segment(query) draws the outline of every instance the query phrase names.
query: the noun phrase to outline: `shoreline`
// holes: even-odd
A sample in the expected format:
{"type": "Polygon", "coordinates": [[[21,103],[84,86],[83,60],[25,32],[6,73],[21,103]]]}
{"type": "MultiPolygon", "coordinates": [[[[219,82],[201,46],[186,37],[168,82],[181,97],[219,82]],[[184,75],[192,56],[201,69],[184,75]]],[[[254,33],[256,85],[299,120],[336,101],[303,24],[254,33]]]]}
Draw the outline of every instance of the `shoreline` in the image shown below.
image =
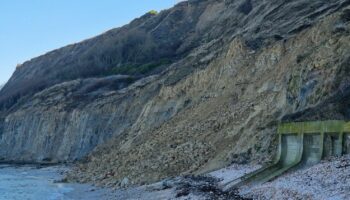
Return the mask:
{"type": "Polygon", "coordinates": [[[61,181],[67,171],[71,169],[68,165],[49,165],[44,166],[25,164],[27,165],[15,165],[6,163],[8,164],[0,164],[0,188],[2,192],[0,192],[0,199],[26,199],[30,200],[43,199],[57,199],[70,200],[81,199],[92,200],[99,199],[103,200],[112,199],[113,192],[111,189],[94,186],[92,184],[70,183],[66,183],[61,181]]]}
{"type": "Polygon", "coordinates": [[[33,165],[46,166],[61,165],[68,164],[72,164],[74,163],[66,162],[43,162],[27,161],[22,161],[6,160],[0,160],[0,165],[7,165],[5,164],[12,165],[33,165]]]}
{"type": "Polygon", "coordinates": [[[341,157],[334,157],[324,160],[320,163],[310,167],[288,172],[284,174],[272,181],[252,187],[243,186],[235,190],[227,192],[223,192],[220,187],[229,181],[262,167],[258,165],[240,165],[236,164],[199,176],[181,176],[162,180],[152,184],[139,186],[121,187],[105,187],[95,186],[94,183],[85,184],[77,183],[67,183],[58,181],[67,172],[72,168],[66,164],[53,165],[52,163],[28,164],[0,164],[0,170],[5,171],[7,169],[37,176],[38,174],[47,179],[47,185],[68,188],[70,191],[63,193],[70,199],[85,199],[89,200],[100,199],[151,199],[155,200],[172,199],[186,199],[190,200],[211,199],[215,198],[226,200],[233,197],[236,199],[273,199],[296,198],[318,199],[322,197],[326,199],[336,197],[339,199],[347,199],[350,195],[350,185],[348,181],[350,176],[350,155],[345,155],[341,157]],[[324,187],[329,188],[329,193],[323,190],[324,187]]]}

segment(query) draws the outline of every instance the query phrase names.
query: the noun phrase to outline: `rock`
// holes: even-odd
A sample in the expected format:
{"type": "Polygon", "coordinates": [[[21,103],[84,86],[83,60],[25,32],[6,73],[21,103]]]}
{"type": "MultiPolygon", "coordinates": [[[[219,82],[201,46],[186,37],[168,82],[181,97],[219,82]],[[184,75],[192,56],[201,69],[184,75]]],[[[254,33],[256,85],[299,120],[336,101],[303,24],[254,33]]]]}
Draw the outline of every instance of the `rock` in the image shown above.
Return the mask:
{"type": "Polygon", "coordinates": [[[308,168],[300,169],[296,171],[292,171],[268,183],[251,187],[242,187],[238,190],[242,196],[247,198],[264,199],[316,199],[347,199],[350,195],[349,184],[348,180],[350,176],[350,170],[344,170],[338,167],[342,160],[346,160],[350,162],[350,155],[346,155],[339,158],[331,158],[308,168]]]}
{"type": "Polygon", "coordinates": [[[126,177],[121,181],[120,185],[123,189],[124,188],[128,186],[129,186],[130,182],[128,178],[126,177]]]}

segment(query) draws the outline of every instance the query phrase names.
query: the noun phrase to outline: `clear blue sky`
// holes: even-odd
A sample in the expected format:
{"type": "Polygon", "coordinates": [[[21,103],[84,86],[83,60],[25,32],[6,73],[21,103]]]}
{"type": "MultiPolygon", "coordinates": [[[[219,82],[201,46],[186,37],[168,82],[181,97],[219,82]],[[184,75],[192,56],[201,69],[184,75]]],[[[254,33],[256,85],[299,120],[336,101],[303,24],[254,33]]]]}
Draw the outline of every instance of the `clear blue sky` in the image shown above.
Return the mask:
{"type": "Polygon", "coordinates": [[[16,64],[21,63],[32,58],[43,54],[51,50],[95,36],[112,28],[118,27],[123,25],[151,10],[161,10],[172,7],[179,0],[0,0],[0,85],[8,80],[14,71],[16,64]]]}

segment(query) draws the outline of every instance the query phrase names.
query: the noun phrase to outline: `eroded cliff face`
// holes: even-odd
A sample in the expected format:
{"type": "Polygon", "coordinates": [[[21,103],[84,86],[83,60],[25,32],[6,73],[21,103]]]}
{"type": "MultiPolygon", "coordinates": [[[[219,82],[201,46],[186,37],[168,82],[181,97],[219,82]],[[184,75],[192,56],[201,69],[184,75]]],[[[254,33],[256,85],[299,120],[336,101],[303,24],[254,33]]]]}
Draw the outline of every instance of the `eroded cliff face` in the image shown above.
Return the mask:
{"type": "MultiPolygon", "coordinates": [[[[58,84],[43,90],[18,102],[12,107],[3,111],[0,123],[0,157],[4,160],[27,161],[71,161],[80,159],[93,151],[69,178],[81,181],[93,181],[108,185],[118,185],[126,177],[131,185],[151,182],[167,177],[181,174],[206,172],[226,165],[232,162],[267,162],[273,157],[275,150],[275,125],[281,120],[316,119],[349,119],[348,100],[349,85],[350,17],[349,1],[256,1],[194,1],[184,2],[176,8],[190,13],[196,9],[191,7],[200,6],[202,11],[198,17],[192,19],[195,30],[201,32],[201,42],[182,57],[179,57],[166,68],[152,75],[137,79],[132,75],[120,75],[98,78],[79,79],[58,84]]],[[[177,25],[175,21],[166,23],[168,28],[177,25]]]]}
{"type": "Polygon", "coordinates": [[[113,84],[114,89],[128,84],[129,76],[117,76],[106,79],[94,79],[78,80],[61,84],[48,89],[35,95],[30,101],[25,103],[20,109],[10,114],[4,119],[3,130],[1,137],[1,146],[0,155],[5,160],[9,160],[27,162],[59,162],[72,161],[80,158],[90,152],[96,145],[104,142],[114,134],[119,133],[123,131],[135,122],[143,107],[139,102],[147,102],[158,88],[150,87],[148,94],[140,94],[137,88],[141,87],[152,79],[152,77],[138,82],[134,84],[135,89],[131,91],[127,89],[110,92],[90,90],[98,85],[101,90],[101,82],[105,81],[113,84]]]}
{"type": "Polygon", "coordinates": [[[18,66],[15,72],[11,78],[0,92],[0,109],[9,109],[22,101],[28,101],[34,94],[54,85],[67,81],[95,77],[101,77],[118,74],[123,74],[132,75],[135,80],[149,75],[158,71],[166,65],[181,58],[194,48],[199,46],[200,42],[205,39],[212,39],[218,35],[214,33],[204,39],[202,36],[205,32],[211,33],[213,27],[205,23],[200,29],[196,29],[196,24],[207,5],[207,1],[190,3],[194,6],[189,6],[185,3],[179,4],[171,9],[165,10],[157,14],[148,13],[134,20],[130,23],[120,28],[113,29],[93,38],[52,51],[46,54],[30,60],[18,66]]]}
{"type": "MultiPolygon", "coordinates": [[[[342,24],[339,12],[323,19],[311,28],[301,32],[293,38],[276,42],[272,45],[255,51],[248,47],[243,39],[239,37],[234,38],[219,56],[211,61],[206,68],[197,70],[193,73],[175,84],[162,86],[158,94],[148,104],[143,110],[142,118],[145,122],[139,121],[133,125],[133,129],[122,137],[118,137],[107,145],[97,148],[89,158],[89,162],[80,166],[81,173],[75,174],[76,179],[86,181],[95,181],[105,184],[117,184],[126,177],[133,183],[144,183],[151,182],[167,177],[181,174],[206,172],[223,166],[232,162],[267,161],[273,157],[275,150],[275,128],[278,121],[289,114],[299,112],[303,113],[310,112],[315,119],[348,119],[349,112],[343,109],[349,104],[348,97],[349,86],[348,77],[344,70],[349,68],[350,39],[349,34],[349,23],[342,24]],[[176,115],[158,127],[148,130],[147,121],[160,116],[165,112],[159,112],[159,108],[168,108],[170,103],[169,113],[176,113],[176,115]],[[313,109],[326,104],[334,110],[319,116],[319,109],[313,109]],[[183,109],[178,109],[179,105],[183,105],[183,109]]],[[[169,78],[173,73],[169,72],[169,78]]]]}

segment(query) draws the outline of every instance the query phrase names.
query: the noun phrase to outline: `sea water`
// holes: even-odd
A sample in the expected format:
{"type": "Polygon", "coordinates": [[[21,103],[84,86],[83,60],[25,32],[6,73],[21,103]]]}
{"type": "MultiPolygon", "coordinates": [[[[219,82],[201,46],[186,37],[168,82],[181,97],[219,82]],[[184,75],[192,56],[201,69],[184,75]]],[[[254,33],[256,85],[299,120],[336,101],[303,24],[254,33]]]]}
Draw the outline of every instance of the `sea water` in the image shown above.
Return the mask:
{"type": "Polygon", "coordinates": [[[0,200],[63,200],[86,199],[92,200],[95,199],[107,199],[105,195],[108,191],[98,190],[89,185],[77,184],[69,184],[59,183],[58,181],[62,176],[61,172],[65,169],[61,167],[52,167],[38,168],[34,166],[20,166],[22,167],[7,165],[0,165],[0,200]]]}

